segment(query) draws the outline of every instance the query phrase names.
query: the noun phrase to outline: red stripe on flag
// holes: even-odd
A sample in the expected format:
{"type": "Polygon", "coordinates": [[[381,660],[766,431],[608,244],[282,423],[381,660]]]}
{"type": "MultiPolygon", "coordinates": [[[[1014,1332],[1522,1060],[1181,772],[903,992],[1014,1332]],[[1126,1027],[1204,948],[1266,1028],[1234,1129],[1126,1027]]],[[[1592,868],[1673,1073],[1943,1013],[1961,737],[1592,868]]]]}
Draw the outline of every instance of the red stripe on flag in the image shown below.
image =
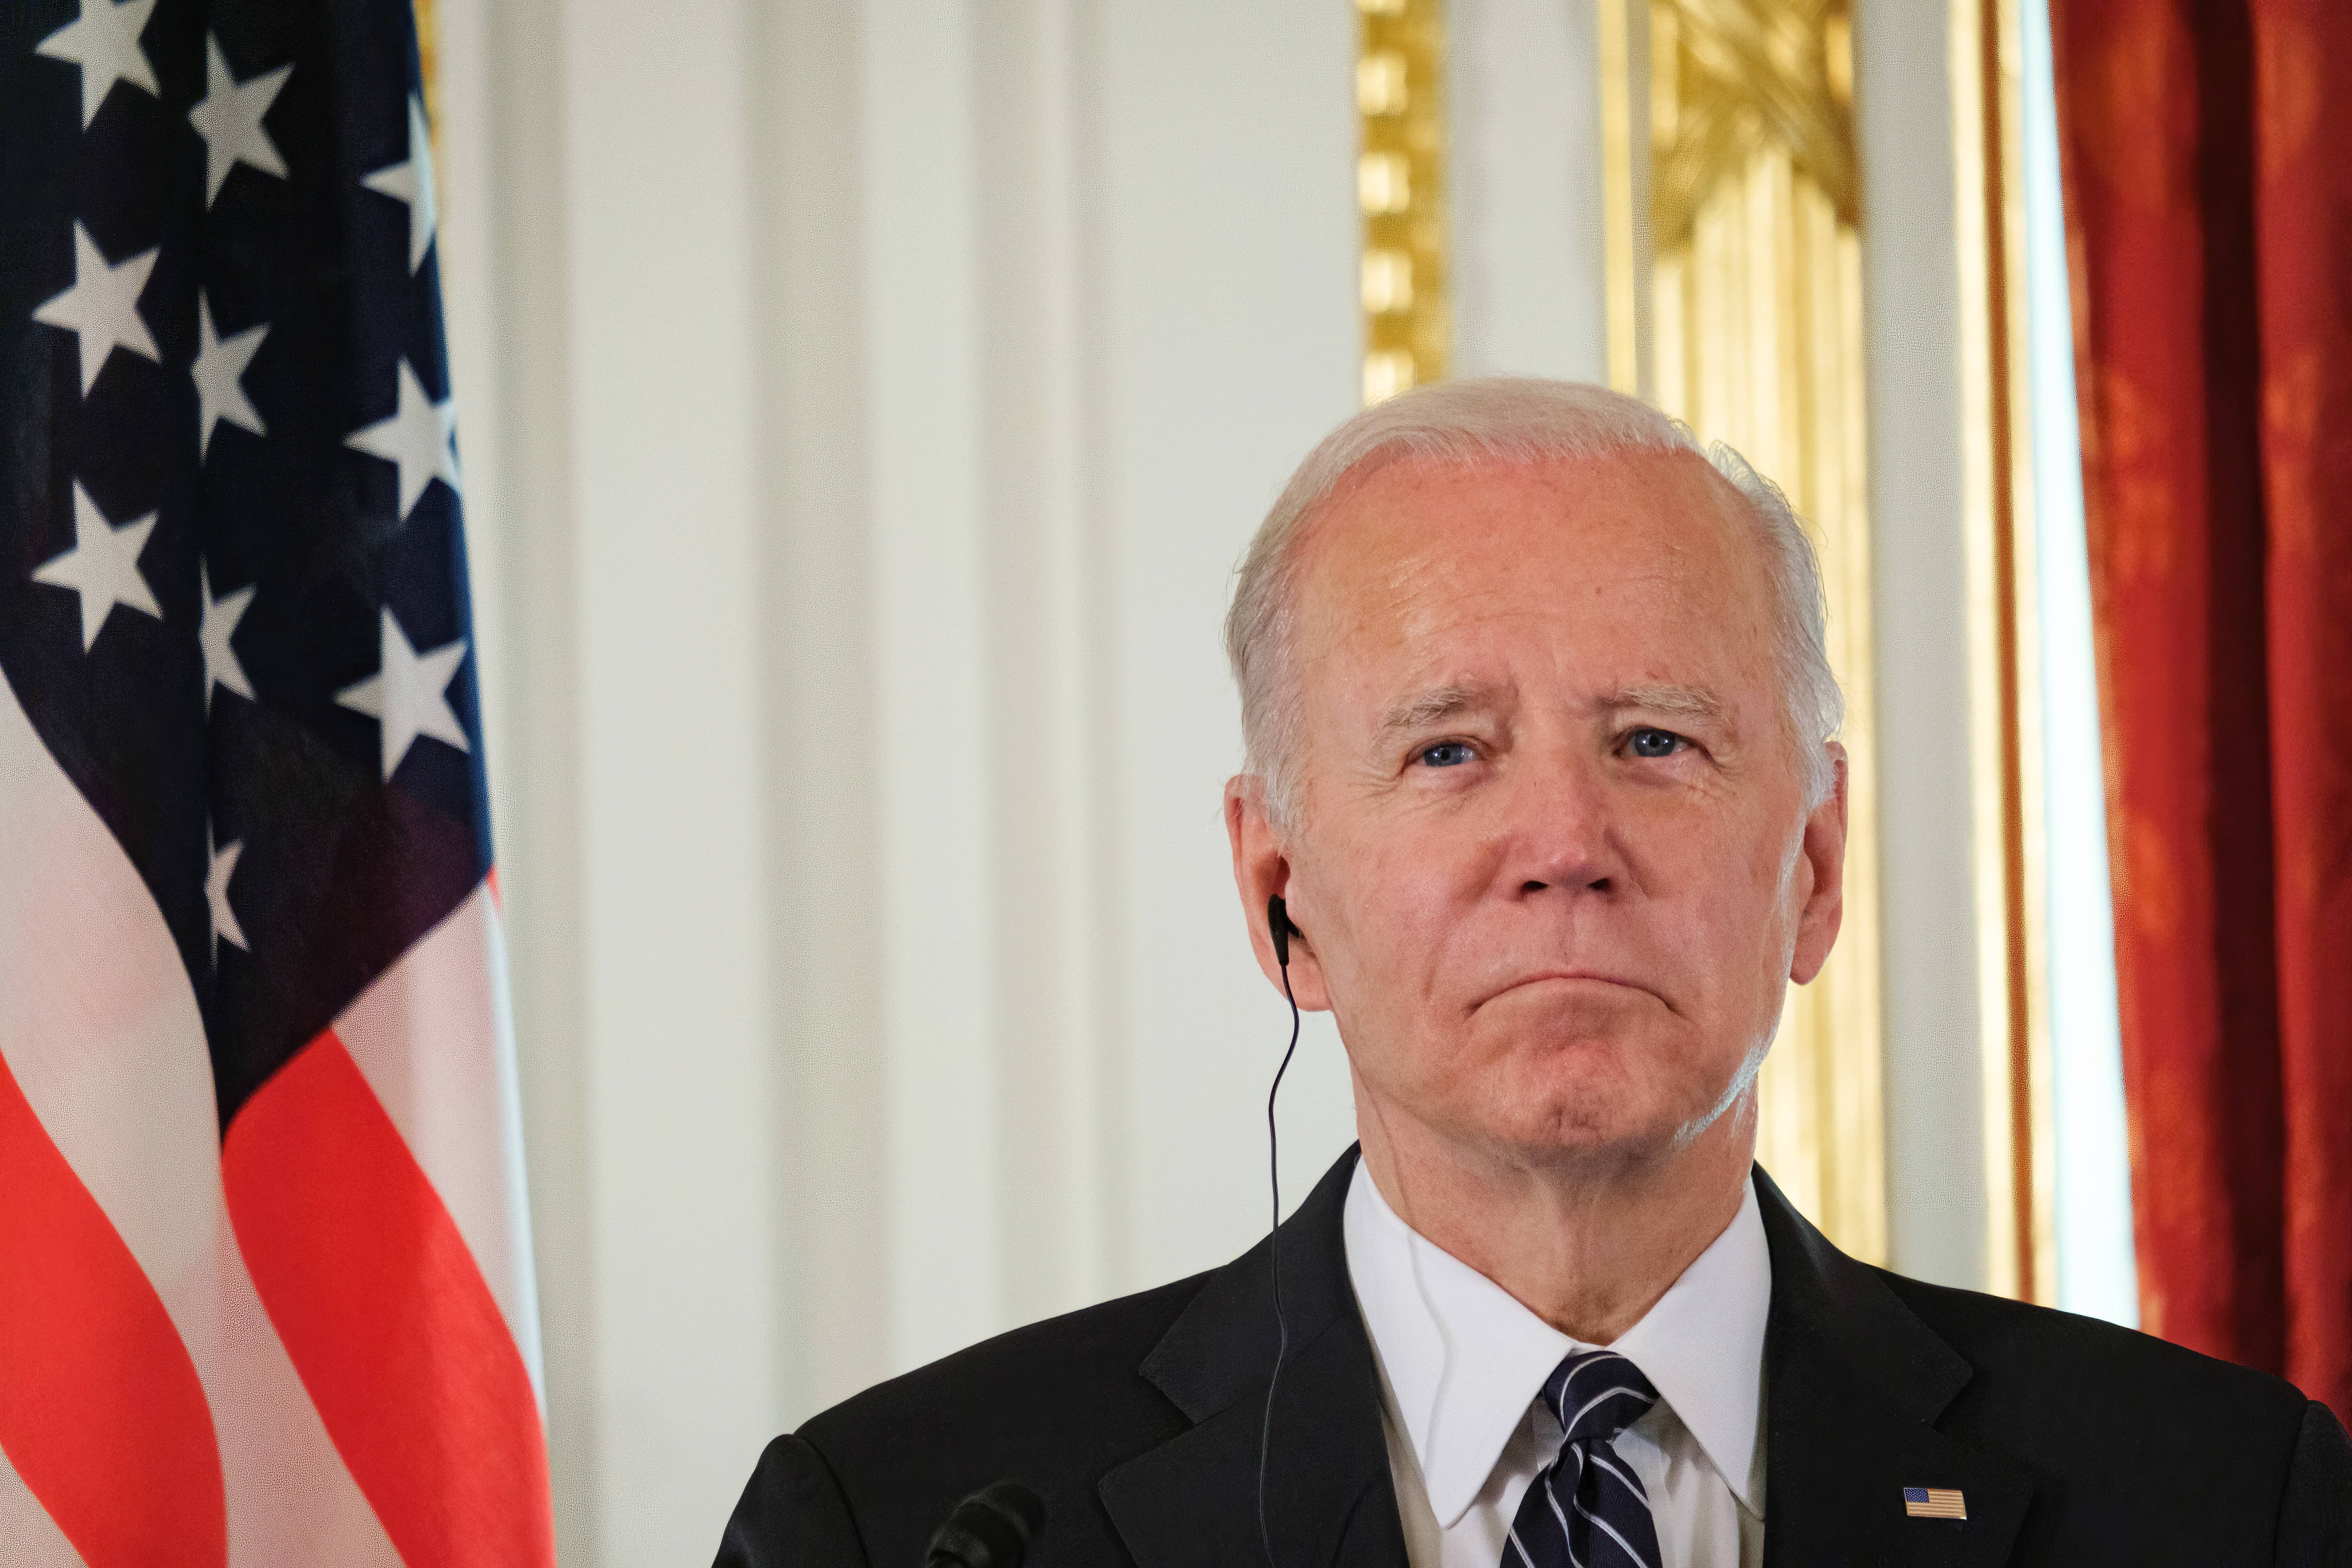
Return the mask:
{"type": "Polygon", "coordinates": [[[0,1449],[89,1568],[220,1568],[227,1555],[223,1472],[210,1412],[195,1367],[152,1283],[31,1109],[5,1059],[0,1059],[0,1449]]]}
{"type": "Polygon", "coordinates": [[[340,1453],[408,1568],[460,1564],[547,1568],[554,1562],[547,1460],[536,1400],[521,1357],[460,1232],[341,1042],[331,1030],[318,1037],[248,1100],[232,1124],[224,1149],[225,1192],[242,1252],[266,1309],[340,1453]]]}

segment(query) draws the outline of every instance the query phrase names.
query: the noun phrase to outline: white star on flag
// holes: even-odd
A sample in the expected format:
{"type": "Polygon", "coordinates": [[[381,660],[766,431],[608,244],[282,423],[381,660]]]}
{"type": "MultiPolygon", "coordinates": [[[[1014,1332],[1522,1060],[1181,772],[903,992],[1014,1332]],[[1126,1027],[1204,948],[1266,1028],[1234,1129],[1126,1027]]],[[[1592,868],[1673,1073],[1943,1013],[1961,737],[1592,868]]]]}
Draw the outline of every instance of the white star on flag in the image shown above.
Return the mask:
{"type": "Polygon", "coordinates": [[[114,348],[120,346],[160,363],[159,349],[136,306],[159,253],[154,248],[110,265],[79,220],[74,225],[76,281],[68,289],[42,302],[33,312],[34,320],[77,333],[82,393],[87,395],[114,348]]]}
{"type": "Polygon", "coordinates": [[[467,639],[460,638],[420,654],[413,647],[388,605],[381,611],[380,672],[337,693],[338,704],[378,720],[383,778],[387,784],[418,736],[431,736],[464,752],[469,749],[465,732],[445,694],[467,653],[467,639]]]}
{"type": "Polygon", "coordinates": [[[208,563],[200,560],[200,642],[205,666],[205,706],[208,714],[214,686],[218,685],[251,701],[255,695],[232,642],[241,618],[248,608],[257,585],[252,584],[215,599],[210,592],[208,563]]]}
{"type": "Polygon", "coordinates": [[[119,526],[110,525],[77,479],[74,484],[76,546],[37,567],[32,575],[37,582],[71,589],[79,595],[85,653],[89,650],[114,607],[119,605],[161,620],[163,612],[137,563],[158,519],[155,511],[119,526]]]}
{"type": "Polygon", "coordinates": [[[213,963],[216,964],[219,942],[225,938],[240,949],[250,952],[249,945],[228,898],[228,889],[242,851],[242,840],[236,840],[217,848],[213,847],[213,828],[207,822],[208,863],[205,891],[210,912],[213,963]]]}
{"type": "Polygon", "coordinates": [[[205,295],[199,291],[200,349],[191,371],[200,400],[200,464],[208,451],[209,438],[218,422],[226,420],[257,436],[266,434],[264,423],[240,384],[269,327],[265,322],[222,340],[217,336],[205,295]]]}
{"type": "Polygon", "coordinates": [[[152,67],[139,41],[157,0],[126,0],[119,5],[105,0],[79,0],[78,19],[43,39],[36,47],[36,53],[79,66],[83,127],[86,131],[116,81],[126,80],[155,96],[160,91],[152,67]]]}
{"type": "Polygon", "coordinates": [[[399,512],[404,521],[433,479],[440,478],[456,492],[461,488],[452,440],[456,417],[452,398],[431,402],[407,360],[399,363],[395,413],[389,417],[350,434],[346,445],[396,464],[398,472],[399,512]]]}
{"type": "Polygon", "coordinates": [[[188,118],[206,143],[207,159],[206,206],[211,205],[236,163],[241,161],[263,174],[287,178],[288,168],[261,122],[292,68],[290,62],[239,83],[233,79],[216,37],[207,35],[207,97],[191,108],[188,118]]]}
{"type": "Polygon", "coordinates": [[[362,177],[362,184],[371,189],[406,203],[410,210],[410,264],[412,274],[419,269],[436,232],[437,214],[430,139],[421,97],[413,93],[408,100],[409,157],[405,163],[386,166],[362,177]]]}

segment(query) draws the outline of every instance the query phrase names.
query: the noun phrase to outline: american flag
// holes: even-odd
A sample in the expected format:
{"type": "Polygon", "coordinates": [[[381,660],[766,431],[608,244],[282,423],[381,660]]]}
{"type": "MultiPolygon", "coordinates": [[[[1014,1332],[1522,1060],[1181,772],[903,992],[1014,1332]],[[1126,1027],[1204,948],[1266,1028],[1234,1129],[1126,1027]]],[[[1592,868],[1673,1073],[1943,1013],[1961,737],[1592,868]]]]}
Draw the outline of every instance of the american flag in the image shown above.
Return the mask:
{"type": "Polygon", "coordinates": [[[1963,1494],[1959,1489],[1912,1487],[1903,1488],[1906,1517],[1966,1521],[1967,1515],[1963,1494]]]}
{"type": "Polygon", "coordinates": [[[6,0],[0,4],[0,1562],[29,1566],[552,1563],[536,1321],[436,257],[435,184],[413,16],[397,0],[6,0]]]}

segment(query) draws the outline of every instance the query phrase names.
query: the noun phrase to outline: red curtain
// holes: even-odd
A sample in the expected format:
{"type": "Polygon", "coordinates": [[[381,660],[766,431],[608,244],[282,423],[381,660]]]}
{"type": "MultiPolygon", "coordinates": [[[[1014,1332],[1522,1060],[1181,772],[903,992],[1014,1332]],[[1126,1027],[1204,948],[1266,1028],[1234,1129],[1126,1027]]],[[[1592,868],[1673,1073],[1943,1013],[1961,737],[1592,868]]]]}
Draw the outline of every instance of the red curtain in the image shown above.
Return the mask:
{"type": "Polygon", "coordinates": [[[2051,0],[2074,289],[2090,556],[2100,664],[2121,1005],[2144,1326],[2198,1350],[2282,1373],[2352,1420],[2352,5],[2334,0],[2051,0]]]}

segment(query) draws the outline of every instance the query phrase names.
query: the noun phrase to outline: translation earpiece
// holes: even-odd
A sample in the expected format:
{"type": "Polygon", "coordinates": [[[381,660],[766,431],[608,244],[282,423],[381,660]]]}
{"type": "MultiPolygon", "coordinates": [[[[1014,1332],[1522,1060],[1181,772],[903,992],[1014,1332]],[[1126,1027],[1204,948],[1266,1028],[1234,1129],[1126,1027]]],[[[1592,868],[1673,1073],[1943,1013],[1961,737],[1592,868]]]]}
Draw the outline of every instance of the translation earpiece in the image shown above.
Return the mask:
{"type": "Polygon", "coordinates": [[[1287,916],[1286,900],[1277,894],[1268,899],[1267,918],[1270,936],[1276,954],[1278,966],[1286,970],[1289,942],[1295,928],[1287,916]]]}
{"type": "Polygon", "coordinates": [[[1279,1234],[1282,1212],[1279,1180],[1278,1131],[1276,1112],[1279,1089],[1300,1040],[1301,1017],[1287,973],[1289,939],[1298,931],[1289,919],[1285,900],[1279,894],[1269,898],[1266,912],[1269,934],[1276,951],[1284,993],[1292,1015],[1292,1032],[1267,1097],[1268,1159],[1271,1212],[1268,1245],[1270,1279],[1277,1333],[1277,1348],[1262,1418],[1257,1481],[1257,1507],[1261,1541],[1270,1565],[1275,1563],[1265,1504],[1267,1468],[1276,1405],[1288,1347],[1288,1332],[1282,1291],[1279,1234]]]}

